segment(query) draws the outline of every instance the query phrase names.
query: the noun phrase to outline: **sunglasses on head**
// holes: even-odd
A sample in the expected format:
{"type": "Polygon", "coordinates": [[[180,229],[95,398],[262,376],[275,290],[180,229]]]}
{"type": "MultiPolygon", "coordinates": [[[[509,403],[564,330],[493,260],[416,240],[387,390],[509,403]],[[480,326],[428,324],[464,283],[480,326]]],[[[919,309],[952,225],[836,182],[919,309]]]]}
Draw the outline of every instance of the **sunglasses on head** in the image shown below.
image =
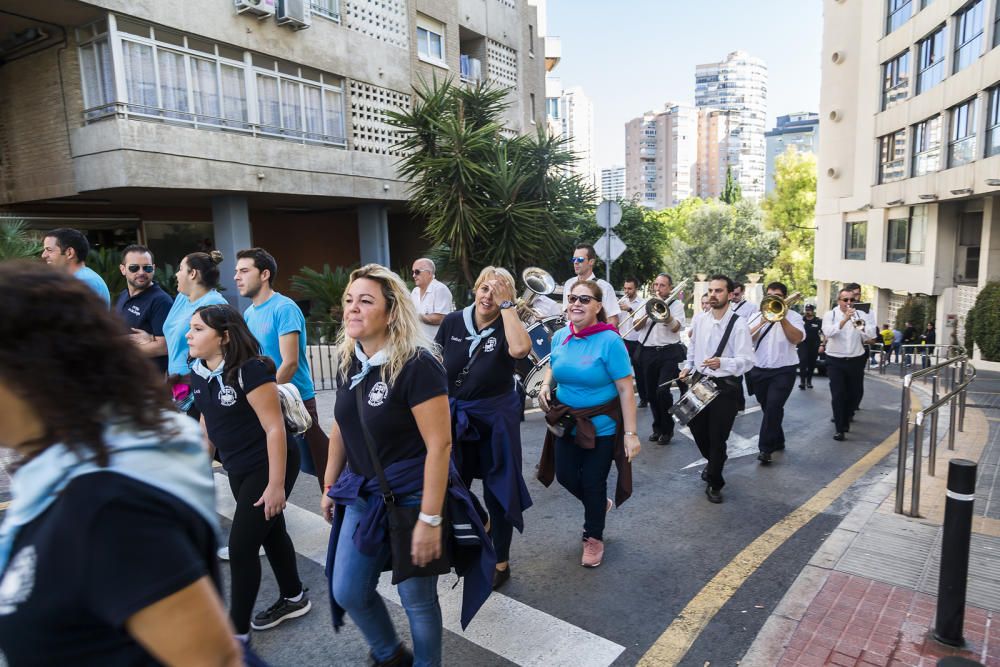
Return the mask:
{"type": "Polygon", "coordinates": [[[576,264],[585,262],[588,259],[585,257],[572,257],[571,260],[572,263],[576,264]]]}
{"type": "Polygon", "coordinates": [[[154,273],[154,266],[150,264],[144,265],[131,264],[127,266],[127,270],[131,273],[136,273],[140,271],[140,269],[146,273],[154,273]]]}
{"type": "Polygon", "coordinates": [[[588,305],[597,299],[593,296],[585,295],[571,295],[567,297],[570,304],[574,304],[578,302],[584,305],[588,305]]]}

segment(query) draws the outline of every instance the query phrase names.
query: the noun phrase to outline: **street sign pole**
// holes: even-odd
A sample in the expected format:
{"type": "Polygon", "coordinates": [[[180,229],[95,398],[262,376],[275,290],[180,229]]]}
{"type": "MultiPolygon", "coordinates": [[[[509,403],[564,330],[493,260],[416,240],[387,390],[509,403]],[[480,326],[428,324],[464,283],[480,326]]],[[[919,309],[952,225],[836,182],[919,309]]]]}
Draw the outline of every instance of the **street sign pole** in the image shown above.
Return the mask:
{"type": "Polygon", "coordinates": [[[605,199],[597,208],[596,215],[598,225],[604,228],[605,253],[603,258],[606,264],[606,280],[610,283],[611,264],[624,250],[624,244],[614,237],[612,230],[622,219],[622,210],[620,204],[605,199]],[[619,246],[613,247],[613,241],[618,241],[619,246]]]}

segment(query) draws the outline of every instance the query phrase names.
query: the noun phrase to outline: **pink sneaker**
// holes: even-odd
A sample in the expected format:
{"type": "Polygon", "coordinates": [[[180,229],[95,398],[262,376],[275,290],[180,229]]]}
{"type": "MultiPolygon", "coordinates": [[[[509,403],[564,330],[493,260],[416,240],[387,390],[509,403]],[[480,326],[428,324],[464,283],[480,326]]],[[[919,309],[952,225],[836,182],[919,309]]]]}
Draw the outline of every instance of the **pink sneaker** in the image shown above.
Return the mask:
{"type": "Polygon", "coordinates": [[[604,548],[603,541],[593,538],[586,538],[583,542],[583,552],[581,565],[590,568],[594,568],[600,565],[603,558],[604,548]]]}

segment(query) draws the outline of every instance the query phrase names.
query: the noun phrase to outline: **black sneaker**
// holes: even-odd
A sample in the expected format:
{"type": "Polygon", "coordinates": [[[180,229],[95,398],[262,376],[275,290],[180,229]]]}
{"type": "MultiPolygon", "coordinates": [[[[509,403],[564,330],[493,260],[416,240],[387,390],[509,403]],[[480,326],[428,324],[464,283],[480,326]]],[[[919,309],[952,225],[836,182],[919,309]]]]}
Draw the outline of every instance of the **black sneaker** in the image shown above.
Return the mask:
{"type": "Polygon", "coordinates": [[[772,459],[771,453],[767,452],[760,452],[757,457],[757,460],[763,465],[767,465],[771,463],[772,459]]]}
{"type": "Polygon", "coordinates": [[[413,654],[401,644],[390,658],[385,661],[379,662],[369,652],[369,667],[411,667],[413,663],[413,654]]]}
{"type": "Polygon", "coordinates": [[[286,620],[302,616],[309,612],[311,608],[311,604],[304,590],[300,601],[294,602],[286,598],[280,598],[266,610],[256,615],[251,623],[252,630],[264,630],[272,628],[286,620]]]}

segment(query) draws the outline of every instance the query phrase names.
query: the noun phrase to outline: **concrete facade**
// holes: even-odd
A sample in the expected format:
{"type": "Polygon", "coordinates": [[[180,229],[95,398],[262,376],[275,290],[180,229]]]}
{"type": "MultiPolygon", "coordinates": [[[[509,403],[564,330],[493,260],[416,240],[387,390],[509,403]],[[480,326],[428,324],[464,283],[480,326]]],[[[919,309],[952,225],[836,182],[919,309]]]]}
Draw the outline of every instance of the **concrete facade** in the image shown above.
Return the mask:
{"type": "Polygon", "coordinates": [[[919,9],[915,2],[906,16],[888,20],[886,3],[855,0],[825,0],[819,147],[815,270],[822,309],[829,305],[835,282],[854,281],[875,287],[875,307],[881,324],[909,294],[937,295],[938,343],[963,342],[964,317],[985,282],[1000,279],[1000,140],[997,111],[1000,58],[996,0],[939,0],[919,9]],[[889,77],[885,71],[903,55],[906,66],[889,77]],[[944,38],[929,47],[941,27],[944,38]]]}
{"type": "Polygon", "coordinates": [[[790,149],[797,152],[816,154],[818,147],[818,140],[819,118],[817,113],[805,112],[800,112],[777,117],[775,128],[765,133],[766,151],[766,186],[765,191],[768,196],[774,189],[775,159],[790,149]]]}
{"type": "MultiPolygon", "coordinates": [[[[161,234],[147,234],[147,225],[202,225],[199,230],[219,230],[218,197],[229,197],[227,211],[246,209],[244,228],[225,232],[232,238],[277,241],[300,224],[310,229],[309,242],[330,249],[330,264],[350,264],[372,258],[402,267],[413,257],[391,255],[391,249],[420,247],[421,224],[406,213],[406,184],[396,175],[398,133],[386,121],[385,111],[409,108],[414,86],[422,80],[458,79],[470,57],[479,60],[481,78],[510,88],[505,128],[508,133],[534,133],[544,120],[544,40],[535,3],[515,0],[314,0],[309,29],[293,30],[270,17],[239,14],[232,0],[159,2],[51,0],[44,3],[10,0],[4,7],[21,16],[0,13],[0,40],[36,27],[51,37],[47,41],[0,55],[0,169],[0,209],[20,215],[37,227],[74,226],[85,229],[98,246],[157,239],[161,234]],[[440,51],[428,52],[426,29],[440,31],[440,51]],[[356,245],[343,254],[339,245],[349,240],[356,245]]],[[[319,269],[323,263],[307,248],[283,247],[279,287],[305,263],[319,269]]],[[[179,256],[158,258],[158,263],[177,263],[179,256]]]]}
{"type": "MultiPolygon", "coordinates": [[[[726,167],[730,168],[741,187],[743,196],[749,199],[760,199],[764,196],[765,166],[765,134],[767,107],[767,67],[763,61],[741,51],[730,52],[721,62],[702,64],[696,67],[695,104],[701,109],[715,109],[728,112],[728,140],[719,144],[720,150],[726,151],[717,158],[722,164],[722,180],[724,184],[726,167]]],[[[713,191],[700,191],[698,196],[707,197],[719,196],[713,191]]]]}
{"type": "Polygon", "coordinates": [[[626,123],[625,193],[627,198],[636,198],[639,203],[653,209],[661,209],[673,206],[696,194],[698,149],[698,111],[694,107],[668,102],[662,111],[650,111],[626,123]]]}
{"type": "Polygon", "coordinates": [[[625,167],[616,165],[608,168],[604,168],[600,170],[600,199],[614,201],[625,198],[626,189],[625,188],[625,167]]]}

